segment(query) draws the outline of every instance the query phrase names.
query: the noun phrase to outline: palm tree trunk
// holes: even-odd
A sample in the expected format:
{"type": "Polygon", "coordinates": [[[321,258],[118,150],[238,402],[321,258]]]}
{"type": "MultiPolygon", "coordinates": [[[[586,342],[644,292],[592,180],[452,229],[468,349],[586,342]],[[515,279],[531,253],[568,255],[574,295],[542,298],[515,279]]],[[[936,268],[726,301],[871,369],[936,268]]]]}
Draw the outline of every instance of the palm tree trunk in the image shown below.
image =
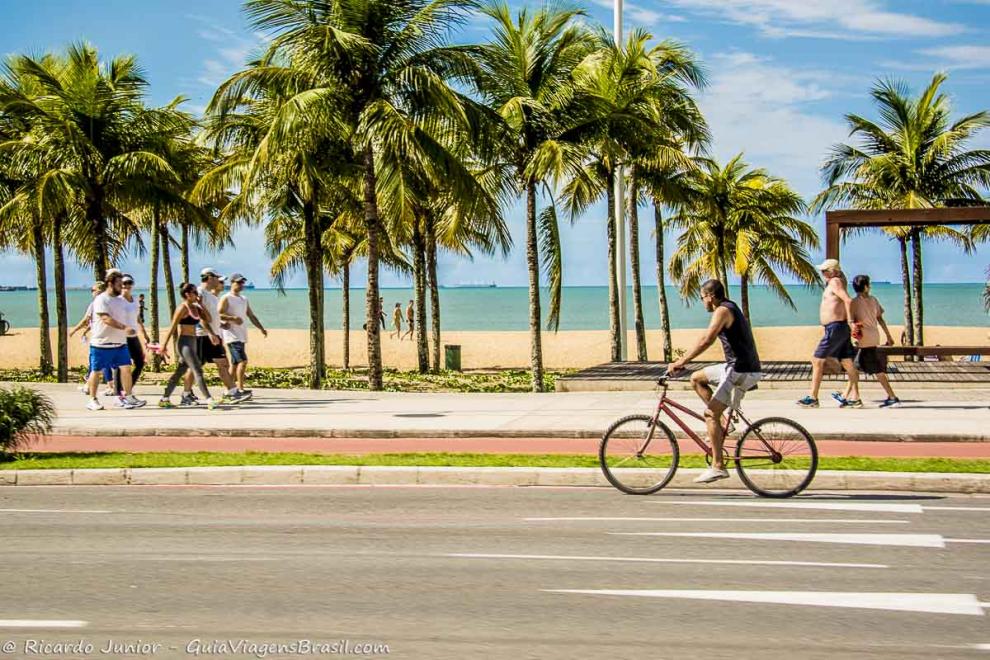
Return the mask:
{"type": "Polygon", "coordinates": [[[431,312],[432,352],[432,369],[435,373],[441,370],[440,352],[441,340],[441,321],[438,278],[437,273],[437,247],[435,231],[432,217],[426,217],[425,229],[426,283],[429,289],[431,312]]]}
{"type": "Polygon", "coordinates": [[[108,249],[106,233],[106,223],[103,217],[102,192],[98,187],[93,193],[86,206],[86,218],[93,235],[95,255],[94,274],[96,281],[104,281],[108,265],[108,249]]]}
{"type": "Polygon", "coordinates": [[[724,287],[727,299],[729,296],[729,285],[727,273],[725,246],[725,238],[724,231],[718,230],[716,234],[718,261],[718,267],[719,271],[717,275],[724,287]]]}
{"type": "Polygon", "coordinates": [[[350,327],[350,314],[349,310],[350,298],[350,257],[347,257],[342,266],[341,276],[342,278],[342,367],[345,371],[350,369],[350,339],[349,335],[350,327]]]}
{"type": "Polygon", "coordinates": [[[181,248],[180,265],[182,276],[182,282],[185,283],[191,282],[190,276],[189,253],[189,226],[184,220],[181,225],[181,248]]]}
{"type": "Polygon", "coordinates": [[[52,374],[53,370],[52,352],[50,330],[50,318],[48,306],[47,276],[45,246],[44,237],[40,221],[36,219],[32,224],[32,236],[38,293],[39,321],[39,367],[42,374],[48,376],[52,374]]]}
{"type": "MultiPolygon", "coordinates": [[[[160,222],[157,209],[155,207],[153,214],[150,243],[151,244],[149,289],[150,306],[151,338],[154,343],[158,343],[160,339],[159,306],[159,284],[160,236],[160,222]]],[[[160,372],[162,364],[160,355],[154,353],[152,361],[152,367],[155,372],[160,372]]]]}
{"type": "Polygon", "coordinates": [[[750,320],[748,288],[749,273],[747,272],[740,275],[740,306],[744,316],[748,321],[750,320]]]}
{"type": "Polygon", "coordinates": [[[663,342],[663,360],[669,362],[673,360],[672,340],[669,316],[669,311],[665,288],[665,282],[664,269],[665,265],[664,246],[664,226],[661,208],[659,201],[654,199],[655,232],[656,238],[656,268],[661,331],[663,342]]]}
{"type": "Polygon", "coordinates": [[[638,361],[646,361],[648,358],[645,325],[643,310],[640,277],[638,222],[638,183],[635,166],[630,171],[629,234],[630,263],[632,275],[633,298],[638,361]]]}
{"type": "Polygon", "coordinates": [[[373,391],[381,390],[383,383],[380,328],[381,305],[379,298],[379,244],[381,228],[377,203],[374,153],[368,146],[363,153],[364,179],[363,186],[365,227],[367,234],[367,261],[368,271],[366,291],[366,306],[368,373],[369,389],[373,391]]]}
{"type": "Polygon", "coordinates": [[[529,320],[531,343],[531,356],[532,388],[534,392],[544,392],[541,326],[540,285],[539,274],[539,255],[537,238],[536,189],[535,182],[531,179],[526,182],[527,209],[526,220],[526,233],[527,267],[529,279],[529,320]]]}
{"type": "Polygon", "coordinates": [[[309,387],[313,389],[321,389],[325,373],[325,340],[322,299],[323,279],[323,258],[322,239],[316,209],[313,203],[307,202],[303,207],[305,246],[304,256],[307,280],[309,309],[309,336],[310,364],[309,387]]]}
{"type": "Polygon", "coordinates": [[[922,247],[922,234],[920,229],[916,228],[912,233],[913,279],[913,313],[914,337],[916,345],[924,346],[924,322],[923,299],[923,270],[922,247]]]}
{"type": "Polygon", "coordinates": [[[413,218],[412,237],[414,256],[413,263],[415,310],[416,325],[415,330],[415,339],[417,346],[417,361],[419,373],[427,373],[429,369],[429,350],[426,327],[426,266],[425,243],[421,227],[421,217],[417,216],[413,218]]]}
{"type": "Polygon", "coordinates": [[[608,266],[607,264],[609,308],[610,352],[610,361],[615,362],[621,361],[621,352],[620,321],[616,264],[615,265],[616,240],[615,195],[614,188],[615,172],[614,168],[610,168],[607,177],[607,216],[606,225],[608,266]]]}
{"type": "Polygon", "coordinates": [[[57,382],[68,382],[68,326],[64,254],[62,242],[62,225],[65,217],[59,214],[53,218],[52,247],[53,251],[57,329],[57,382]]]}
{"type": "Polygon", "coordinates": [[[161,253],[167,299],[169,306],[169,319],[175,314],[176,304],[176,292],[171,265],[170,256],[170,238],[168,229],[163,223],[159,228],[161,240],[161,253]]]}
{"type": "Polygon", "coordinates": [[[907,237],[899,237],[898,240],[901,262],[902,283],[904,294],[903,310],[904,316],[904,328],[905,344],[910,346],[914,345],[912,299],[911,282],[907,254],[907,237]]]}

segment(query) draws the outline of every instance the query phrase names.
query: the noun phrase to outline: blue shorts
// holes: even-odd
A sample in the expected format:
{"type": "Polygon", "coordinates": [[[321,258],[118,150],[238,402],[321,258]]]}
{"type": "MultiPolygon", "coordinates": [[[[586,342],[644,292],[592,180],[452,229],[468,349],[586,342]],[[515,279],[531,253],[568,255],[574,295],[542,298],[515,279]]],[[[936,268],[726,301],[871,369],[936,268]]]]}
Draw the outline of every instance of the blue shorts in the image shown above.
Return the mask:
{"type": "Polygon", "coordinates": [[[125,366],[131,366],[131,360],[130,353],[126,344],[113,347],[104,347],[90,346],[90,372],[116,369],[125,366]]]}
{"type": "Polygon", "coordinates": [[[835,321],[824,326],[825,334],[813,354],[816,359],[835,358],[839,360],[852,359],[856,352],[851,340],[851,330],[847,321],[835,321]]]}
{"type": "Polygon", "coordinates": [[[230,352],[230,362],[234,365],[247,361],[246,351],[244,342],[230,342],[226,345],[230,352]]]}

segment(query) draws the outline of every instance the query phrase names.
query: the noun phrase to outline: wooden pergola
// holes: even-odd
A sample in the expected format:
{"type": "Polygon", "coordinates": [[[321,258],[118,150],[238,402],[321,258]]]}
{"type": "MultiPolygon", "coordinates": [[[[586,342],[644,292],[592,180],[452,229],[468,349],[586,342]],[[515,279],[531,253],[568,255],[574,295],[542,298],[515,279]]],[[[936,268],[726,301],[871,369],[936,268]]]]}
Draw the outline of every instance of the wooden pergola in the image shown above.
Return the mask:
{"type": "MultiPolygon", "coordinates": [[[[839,259],[842,230],[852,228],[947,225],[971,225],[990,224],[990,207],[967,207],[885,210],[839,210],[826,212],[826,258],[839,259]]],[[[891,354],[925,356],[930,355],[938,356],[978,354],[983,355],[990,355],[990,346],[968,346],[966,347],[885,347],[880,350],[886,353],[891,354]]]]}

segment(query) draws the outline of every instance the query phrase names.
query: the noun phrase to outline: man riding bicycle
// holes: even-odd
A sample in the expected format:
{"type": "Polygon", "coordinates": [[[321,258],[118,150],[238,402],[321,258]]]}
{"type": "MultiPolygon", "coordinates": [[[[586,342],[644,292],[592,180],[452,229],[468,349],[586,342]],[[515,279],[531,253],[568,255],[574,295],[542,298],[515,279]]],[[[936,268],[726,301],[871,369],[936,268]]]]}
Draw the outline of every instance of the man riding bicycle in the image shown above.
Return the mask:
{"type": "Polygon", "coordinates": [[[754,388],[762,376],[760,361],[749,323],[736,303],[727,299],[724,286],[720,281],[712,279],[701,285],[701,298],[706,310],[713,315],[710,324],[693,349],[668,367],[670,375],[683,370],[688,363],[708,349],[717,338],[721,341],[726,363],[711,366],[693,373],[691,381],[695,391],[706,404],[705,417],[708,434],[712,447],[712,465],[695,479],[695,483],[710,483],[730,476],[724,466],[723,454],[724,434],[721,419],[726,409],[738,407],[746,391],[754,388]]]}

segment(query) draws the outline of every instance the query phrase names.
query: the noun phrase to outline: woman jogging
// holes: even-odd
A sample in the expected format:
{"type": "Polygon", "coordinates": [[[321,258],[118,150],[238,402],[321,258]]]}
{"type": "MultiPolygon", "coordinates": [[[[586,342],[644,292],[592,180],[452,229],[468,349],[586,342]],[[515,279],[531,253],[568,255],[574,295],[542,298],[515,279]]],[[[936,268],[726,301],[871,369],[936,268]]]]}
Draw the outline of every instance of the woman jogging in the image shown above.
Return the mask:
{"type": "Polygon", "coordinates": [[[168,354],[168,345],[173,333],[177,333],[177,367],[167,384],[162,398],[157,405],[162,408],[170,408],[174,407],[170,400],[171,393],[182,381],[187,370],[193,373],[196,385],[205,398],[208,409],[212,410],[216,407],[205,382],[198,354],[196,327],[203,320],[202,327],[206,330],[211,341],[215,344],[221,341],[211,329],[209,313],[202,307],[198,290],[195,284],[187,283],[181,286],[180,291],[183,301],[176,309],[169,329],[161,345],[161,353],[167,360],[168,354]]]}

